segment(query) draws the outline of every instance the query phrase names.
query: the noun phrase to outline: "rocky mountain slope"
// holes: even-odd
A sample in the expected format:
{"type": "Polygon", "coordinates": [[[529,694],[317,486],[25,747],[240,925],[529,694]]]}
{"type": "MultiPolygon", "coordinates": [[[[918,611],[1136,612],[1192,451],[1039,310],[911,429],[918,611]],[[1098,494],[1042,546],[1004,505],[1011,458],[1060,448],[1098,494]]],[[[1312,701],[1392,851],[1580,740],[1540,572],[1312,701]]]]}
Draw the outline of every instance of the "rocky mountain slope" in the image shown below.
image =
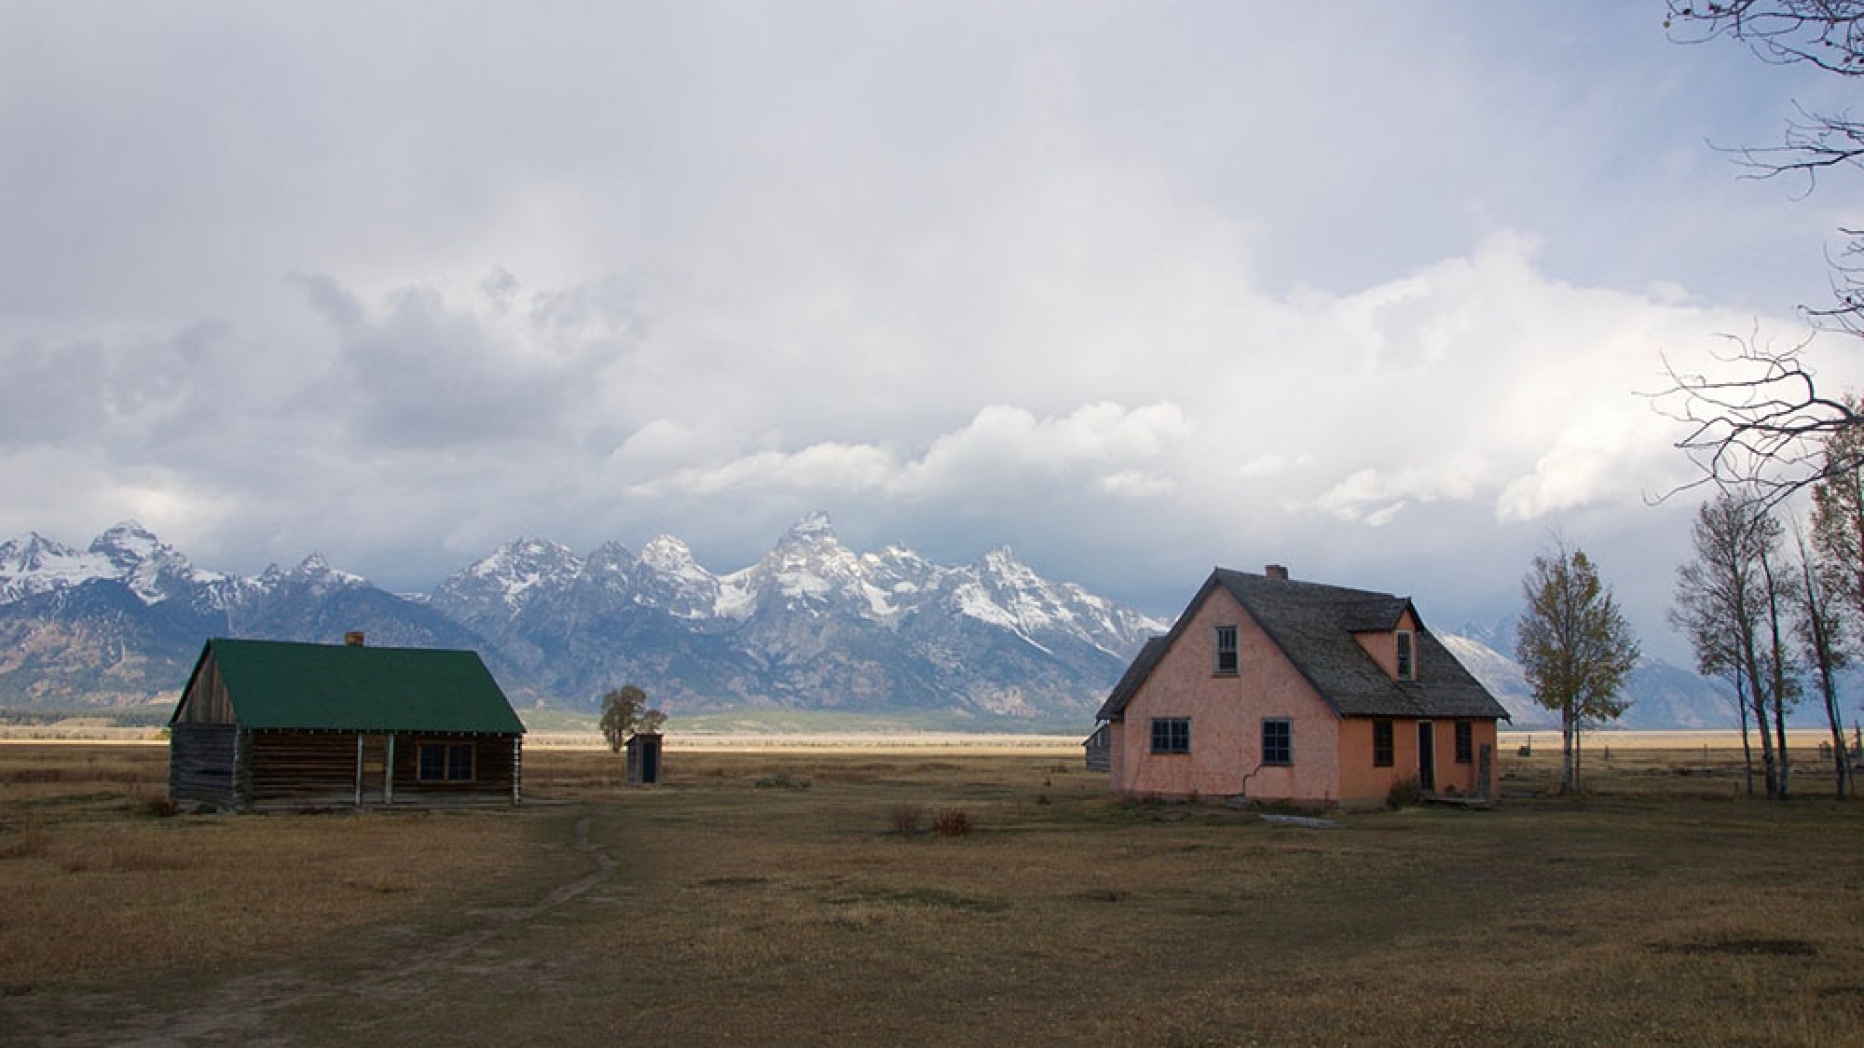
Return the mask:
{"type": "MultiPolygon", "coordinates": [[[[1081,730],[1145,638],[1169,625],[1069,584],[1046,580],[1002,548],[958,568],[937,565],[901,546],[859,553],[841,543],[826,515],[796,523],[757,563],[722,575],[704,568],[678,537],[656,537],[637,552],[611,542],[582,555],[543,539],[516,539],[445,579],[429,595],[393,595],[312,555],[296,565],[245,578],[196,568],[186,556],[131,521],[111,528],[81,550],[34,534],[0,545],[0,710],[59,711],[171,702],[208,636],[233,636],[335,642],[348,630],[363,630],[373,645],[476,647],[519,707],[593,709],[606,689],[632,681],[674,714],[745,710],[835,710],[872,714],[911,714],[924,724],[1081,730]]],[[[1732,726],[1733,709],[1719,685],[1664,662],[1646,662],[1631,679],[1632,707],[1619,726],[1658,728],[1732,726]]],[[[1516,728],[1552,728],[1557,719],[1533,702],[1519,666],[1509,656],[1509,623],[1469,624],[1442,639],[1510,711],[1516,728]]]]}
{"type": "Polygon", "coordinates": [[[199,570],[182,554],[131,522],[116,526],[80,551],[34,534],[0,547],[0,707],[44,710],[168,701],[182,685],[204,638],[219,635],[334,642],[348,630],[364,630],[372,644],[477,647],[517,704],[593,708],[603,691],[624,682],[639,683],[664,708],[677,713],[759,708],[921,713],[954,724],[1081,727],[1146,636],[1168,625],[1073,586],[1046,581],[1003,549],[958,568],[941,567],[902,547],[860,554],[842,545],[825,515],[799,522],[754,565],[722,576],[705,569],[679,539],[663,535],[636,552],[608,543],[581,557],[555,542],[520,538],[446,579],[430,594],[415,598],[391,595],[313,555],[295,567],[246,578],[199,570]]]}

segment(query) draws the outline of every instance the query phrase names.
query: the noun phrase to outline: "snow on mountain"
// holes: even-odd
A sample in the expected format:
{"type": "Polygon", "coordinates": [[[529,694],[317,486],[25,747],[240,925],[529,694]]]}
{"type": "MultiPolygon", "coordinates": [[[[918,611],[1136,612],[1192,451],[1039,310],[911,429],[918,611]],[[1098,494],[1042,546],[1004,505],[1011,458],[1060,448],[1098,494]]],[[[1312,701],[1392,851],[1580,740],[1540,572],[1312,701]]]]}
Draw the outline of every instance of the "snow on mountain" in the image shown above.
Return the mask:
{"type": "Polygon", "coordinates": [[[680,539],[661,535],[636,553],[610,542],[581,557],[555,542],[523,537],[490,552],[415,601],[386,593],[314,553],[290,568],[272,565],[255,578],[204,572],[133,521],[111,528],[82,552],[35,534],[0,546],[0,650],[38,638],[31,658],[0,674],[0,704],[39,708],[143,702],[178,689],[206,636],[232,636],[334,642],[349,630],[364,631],[370,644],[475,648],[516,703],[587,707],[617,683],[640,683],[666,709],[678,712],[758,707],[904,712],[962,723],[1082,728],[1145,636],[1166,626],[1073,586],[1048,582],[1002,549],[965,568],[943,568],[900,546],[860,554],[843,545],[826,514],[813,514],[794,525],[754,564],[722,577],[706,569],[680,539]]]}
{"type": "Polygon", "coordinates": [[[101,533],[81,552],[33,532],[0,546],[0,604],[39,594],[72,588],[98,579],[124,584],[145,605],[170,599],[199,600],[205,590],[209,603],[223,606],[231,580],[228,576],[196,569],[185,556],[161,541],[135,521],[124,521],[101,533]]]}
{"type": "Polygon", "coordinates": [[[947,603],[965,616],[1012,631],[1032,645],[1045,651],[1058,637],[1080,642],[1123,659],[1130,657],[1148,636],[1169,630],[1170,623],[1117,607],[1073,584],[1050,583],[1014,557],[1010,548],[994,549],[974,564],[948,573],[942,581],[947,603]]]}
{"type": "MultiPolygon", "coordinates": [[[[1731,698],[1720,684],[1660,660],[1647,659],[1639,663],[1625,681],[1623,695],[1631,701],[1624,714],[1609,726],[1628,729],[1692,729],[1733,727],[1737,719],[1731,698]]],[[[1460,635],[1440,635],[1439,639],[1511,714],[1510,727],[1516,730],[1558,728],[1559,714],[1540,705],[1534,698],[1521,665],[1480,640],[1460,635]]]]}
{"type": "Polygon", "coordinates": [[[1445,634],[1438,637],[1463,666],[1500,702],[1510,715],[1510,727],[1517,729],[1558,725],[1557,717],[1534,700],[1521,665],[1479,640],[1464,636],[1445,634]]]}
{"type": "Polygon", "coordinates": [[[899,614],[890,588],[875,583],[863,558],[841,543],[827,514],[816,512],[796,523],[759,561],[746,569],[720,577],[719,614],[742,621],[763,614],[801,613],[815,616],[833,611],[854,611],[858,617],[880,622],[893,622],[899,614]]]}
{"type": "Polygon", "coordinates": [[[0,544],[0,602],[9,602],[31,595],[77,585],[90,579],[114,577],[117,569],[105,556],[87,551],[81,552],[32,532],[26,536],[0,544]]]}
{"type": "Polygon", "coordinates": [[[644,606],[660,608],[677,619],[692,621],[721,617],[736,618],[726,611],[735,596],[727,594],[719,579],[698,564],[689,547],[682,541],[670,535],[660,535],[644,546],[637,561],[636,573],[638,588],[634,601],[644,606]]]}
{"type": "Polygon", "coordinates": [[[565,584],[582,570],[582,562],[568,548],[552,542],[518,538],[441,582],[434,595],[436,601],[470,618],[500,611],[507,614],[523,609],[532,597],[565,584]]]}

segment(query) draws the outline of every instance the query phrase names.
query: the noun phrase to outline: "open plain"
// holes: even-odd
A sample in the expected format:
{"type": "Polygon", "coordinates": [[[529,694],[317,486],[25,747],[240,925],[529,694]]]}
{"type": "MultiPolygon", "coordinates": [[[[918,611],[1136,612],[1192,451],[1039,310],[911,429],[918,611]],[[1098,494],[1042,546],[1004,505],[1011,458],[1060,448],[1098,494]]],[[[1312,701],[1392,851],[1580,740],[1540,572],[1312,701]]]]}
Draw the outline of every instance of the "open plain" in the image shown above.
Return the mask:
{"type": "Polygon", "coordinates": [[[843,748],[669,750],[666,785],[628,789],[608,752],[539,747],[528,754],[523,808],[247,816],[165,814],[160,746],[0,744],[0,1042],[43,1045],[344,1044],[1532,1044],[1853,1045],[1864,1030],[1864,807],[1837,803],[1812,751],[1798,755],[1793,803],[1742,799],[1735,753],[1715,747],[1616,747],[1589,760],[1590,796],[1554,799],[1551,736],[1525,757],[1505,749],[1503,805],[1491,812],[1423,808],[1339,815],[1334,830],[1272,824],[1251,810],[1118,801],[1075,754],[843,748]]]}

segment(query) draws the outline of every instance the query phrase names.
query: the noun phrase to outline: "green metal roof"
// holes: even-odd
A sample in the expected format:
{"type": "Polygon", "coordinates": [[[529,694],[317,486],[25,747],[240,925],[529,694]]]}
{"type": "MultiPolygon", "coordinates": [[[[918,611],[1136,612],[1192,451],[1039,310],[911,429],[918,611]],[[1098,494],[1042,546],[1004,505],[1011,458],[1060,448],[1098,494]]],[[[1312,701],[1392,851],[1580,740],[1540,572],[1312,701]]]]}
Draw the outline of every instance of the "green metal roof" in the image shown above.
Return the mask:
{"type": "Polygon", "coordinates": [[[209,640],[193,673],[197,677],[210,658],[217,664],[238,724],[253,729],[317,729],[372,732],[403,731],[522,734],[525,729],[476,651],[331,645],[217,638],[209,640]]]}

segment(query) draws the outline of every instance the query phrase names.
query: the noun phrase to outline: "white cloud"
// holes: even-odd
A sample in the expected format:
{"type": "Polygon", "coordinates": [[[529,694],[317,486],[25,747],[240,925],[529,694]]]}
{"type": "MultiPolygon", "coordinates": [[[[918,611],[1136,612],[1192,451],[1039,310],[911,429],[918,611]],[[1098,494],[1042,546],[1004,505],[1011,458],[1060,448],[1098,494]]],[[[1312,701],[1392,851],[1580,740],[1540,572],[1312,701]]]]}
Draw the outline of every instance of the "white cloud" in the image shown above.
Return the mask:
{"type": "MultiPolygon", "coordinates": [[[[301,553],[311,544],[392,585],[421,585],[499,536],[542,533],[577,546],[673,531],[741,555],[805,510],[831,508],[843,529],[980,550],[1008,540],[1082,581],[1148,594],[1217,563],[1312,562],[1347,582],[1394,559],[1474,593],[1498,588],[1547,522],[1577,515],[1629,549],[1675,545],[1643,500],[1689,477],[1669,427],[1637,393],[1662,387],[1659,352],[1693,367],[1721,331],[1792,330],[1775,316],[1821,290],[1829,213],[1736,178],[1701,141],[1766,138],[1803,79],[1657,40],[1645,15],[1603,1],[1526,14],[1502,6],[1317,8],[1272,21],[1249,9],[959,5],[850,7],[592,5],[456,16],[450,7],[253,8],[232,19],[129,9],[107,26],[59,4],[6,8],[0,34],[23,43],[0,73],[0,136],[24,162],[0,168],[0,458],[9,472],[0,524],[18,530],[137,515],[200,536],[202,561],[301,553]],[[494,59],[459,67],[435,33],[494,59]]],[[[1861,379],[1851,357],[1821,359],[1835,384],[1861,379]]]]}

